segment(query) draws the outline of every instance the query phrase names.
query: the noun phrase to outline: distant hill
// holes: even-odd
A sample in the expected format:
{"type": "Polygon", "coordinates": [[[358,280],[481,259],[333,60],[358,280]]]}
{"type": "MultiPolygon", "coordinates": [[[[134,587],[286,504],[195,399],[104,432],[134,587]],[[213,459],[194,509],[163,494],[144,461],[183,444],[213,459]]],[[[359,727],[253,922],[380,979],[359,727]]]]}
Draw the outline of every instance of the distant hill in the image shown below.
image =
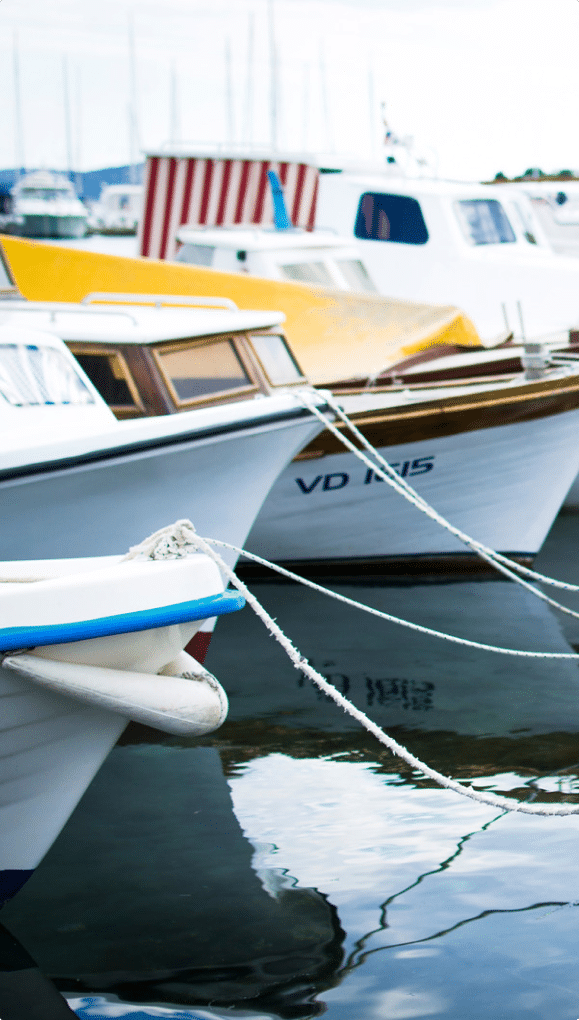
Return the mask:
{"type": "MultiPolygon", "coordinates": [[[[72,177],[77,193],[81,199],[91,201],[99,198],[102,184],[142,183],[144,163],[133,167],[129,165],[99,169],[91,171],[79,172],[73,172],[72,177]]],[[[1,169],[0,174],[0,194],[7,194],[19,175],[19,171],[15,169],[1,169]]],[[[64,172],[60,170],[56,172],[64,172]]]]}

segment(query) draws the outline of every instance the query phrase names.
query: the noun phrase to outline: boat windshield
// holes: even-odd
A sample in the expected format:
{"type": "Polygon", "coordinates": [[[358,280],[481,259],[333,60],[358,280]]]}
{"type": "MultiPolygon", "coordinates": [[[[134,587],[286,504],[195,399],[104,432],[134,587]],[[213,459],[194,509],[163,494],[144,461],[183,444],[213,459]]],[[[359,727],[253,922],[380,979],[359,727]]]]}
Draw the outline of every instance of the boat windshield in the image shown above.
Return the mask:
{"type": "Polygon", "coordinates": [[[63,188],[59,189],[47,188],[40,188],[26,187],[21,190],[20,194],[27,198],[35,198],[45,200],[53,200],[58,198],[69,197],[71,196],[71,190],[63,188]]]}
{"type": "Polygon", "coordinates": [[[454,203],[459,222],[465,237],[472,245],[478,245],[516,242],[516,236],[500,202],[495,199],[472,199],[458,201],[454,203]]]}
{"type": "Polygon", "coordinates": [[[299,282],[312,283],[324,286],[334,286],[336,285],[326,265],[320,261],[310,261],[306,262],[298,262],[280,265],[280,269],[286,278],[299,282]]]}
{"type": "Polygon", "coordinates": [[[66,356],[55,348],[34,345],[10,343],[0,345],[0,395],[5,401],[13,406],[50,405],[85,405],[95,403],[95,398],[66,356]]]}

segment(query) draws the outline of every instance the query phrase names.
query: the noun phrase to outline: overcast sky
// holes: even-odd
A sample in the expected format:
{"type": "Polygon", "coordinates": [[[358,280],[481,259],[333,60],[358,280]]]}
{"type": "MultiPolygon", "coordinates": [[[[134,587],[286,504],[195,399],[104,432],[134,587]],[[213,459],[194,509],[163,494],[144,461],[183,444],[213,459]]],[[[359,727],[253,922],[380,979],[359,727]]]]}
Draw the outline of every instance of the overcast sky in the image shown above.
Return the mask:
{"type": "Polygon", "coordinates": [[[381,131],[380,103],[385,100],[389,124],[398,134],[413,137],[416,150],[437,164],[442,177],[484,179],[501,170],[511,175],[534,165],[547,169],[579,166],[579,90],[575,79],[579,33],[579,0],[153,0],[0,0],[0,80],[5,101],[3,130],[0,140],[0,167],[24,165],[90,169],[129,162],[137,141],[143,150],[157,149],[172,138],[193,142],[269,146],[275,129],[278,146],[285,151],[331,152],[367,158],[380,155],[381,131]],[[273,10],[277,90],[276,128],[272,128],[269,10],[273,10]],[[133,140],[130,132],[132,94],[136,97],[133,140]],[[134,42],[134,71],[131,75],[131,35],[134,42]]]}

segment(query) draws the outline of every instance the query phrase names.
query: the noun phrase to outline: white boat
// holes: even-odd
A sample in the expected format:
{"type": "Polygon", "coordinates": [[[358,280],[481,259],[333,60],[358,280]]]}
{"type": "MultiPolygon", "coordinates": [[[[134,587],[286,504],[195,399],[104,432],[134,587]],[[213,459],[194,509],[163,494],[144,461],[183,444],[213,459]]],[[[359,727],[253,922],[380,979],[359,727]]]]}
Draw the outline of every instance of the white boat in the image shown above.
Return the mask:
{"type": "Polygon", "coordinates": [[[178,249],[174,260],[188,264],[200,265],[228,272],[242,272],[269,279],[289,280],[359,292],[377,293],[377,289],[355,244],[350,239],[338,237],[334,232],[318,230],[312,232],[297,228],[289,230],[253,227],[200,227],[184,225],[177,232],[178,249]]]}
{"type": "Polygon", "coordinates": [[[38,170],[27,173],[20,177],[10,191],[10,210],[0,217],[0,229],[5,232],[27,237],[82,238],[87,232],[88,211],[76,195],[71,181],[64,175],[45,170],[38,170]]]}
{"type": "Polygon", "coordinates": [[[550,246],[555,253],[575,257],[579,256],[579,180],[574,176],[561,176],[557,179],[553,177],[540,179],[515,179],[502,187],[503,193],[510,191],[514,194],[522,193],[530,202],[535,215],[550,246]]]}
{"type": "Polygon", "coordinates": [[[316,222],[355,239],[372,276],[383,294],[420,301],[452,302],[464,310],[474,322],[484,342],[491,344],[511,331],[532,338],[568,329],[579,321],[579,267],[574,260],[554,254],[526,196],[509,187],[443,181],[394,178],[377,172],[321,174],[316,222]]]}
{"type": "Polygon", "coordinates": [[[142,214],[143,196],[143,185],[131,184],[115,184],[102,186],[99,200],[93,210],[94,229],[101,234],[125,235],[135,235],[142,214]]]}
{"type": "Polygon", "coordinates": [[[281,177],[291,221],[310,230],[330,230],[354,243],[369,274],[380,293],[392,298],[461,308],[472,320],[485,344],[493,345],[512,332],[532,338],[568,329],[579,322],[579,266],[574,259],[555,255],[527,196],[515,192],[510,185],[474,184],[405,176],[400,162],[359,166],[334,159],[277,155],[208,154],[179,151],[148,155],[146,164],[144,212],[139,238],[140,254],[154,258],[173,258],[179,229],[185,225],[228,227],[238,224],[269,226],[273,217],[273,201],[267,193],[267,173],[272,170],[281,177]]]}
{"type": "MultiPolygon", "coordinates": [[[[119,324],[144,331],[162,328],[154,309],[142,309],[142,315],[108,309],[26,308],[25,302],[6,301],[0,331],[0,509],[2,520],[0,555],[1,559],[59,558],[65,550],[73,556],[98,556],[128,548],[145,533],[156,531],[168,519],[191,518],[200,533],[242,545],[271,485],[286,463],[321,428],[288,388],[246,380],[233,346],[226,347],[237,330],[277,323],[279,316],[223,310],[205,311],[216,331],[230,329],[217,356],[218,369],[238,364],[238,378],[208,378],[203,364],[191,363],[188,377],[176,373],[175,386],[191,387],[198,377],[214,399],[193,400],[183,414],[118,422],[58,336],[30,329],[30,319],[39,323],[53,317],[53,328],[65,320],[74,329],[88,323],[99,338],[119,324]]],[[[171,365],[180,371],[178,335],[189,334],[197,320],[191,311],[161,314],[162,326],[173,339],[166,354],[171,365]]],[[[194,639],[193,652],[200,659],[210,636],[211,625],[194,639]]]]}
{"type": "MultiPolygon", "coordinates": [[[[451,523],[484,543],[527,562],[536,555],[578,471],[579,376],[574,365],[541,369],[533,379],[521,369],[492,378],[422,383],[384,381],[385,385],[367,386],[365,381],[335,388],[341,404],[384,457],[451,523]]],[[[475,569],[480,561],[459,542],[377,479],[371,471],[326,431],[304,446],[295,460],[281,472],[259,514],[247,545],[252,552],[305,569],[417,573],[435,570],[475,569]]],[[[103,294],[91,298],[110,304],[48,305],[11,300],[6,306],[13,320],[59,332],[118,416],[166,414],[173,424],[189,413],[190,403],[216,397],[214,388],[194,396],[170,366],[176,350],[183,363],[214,347],[217,366],[218,345],[235,340],[227,316],[253,314],[212,310],[199,311],[196,334],[191,317],[187,320],[189,335],[175,332],[182,311],[140,307],[135,301],[171,301],[162,297],[103,294]],[[115,308],[124,312],[115,322],[115,308]],[[162,322],[168,332],[158,332],[162,322]]],[[[247,332],[240,353],[251,351],[271,382],[304,383],[294,360],[273,331],[247,332]]],[[[131,422],[135,429],[151,419],[131,422]]],[[[206,524],[205,533],[216,532],[206,524]]]]}
{"type": "Polygon", "coordinates": [[[227,715],[227,698],[220,684],[183,650],[205,620],[242,608],[244,601],[237,593],[227,592],[214,560],[187,548],[187,527],[181,524],[158,534],[149,550],[135,550],[132,557],[101,557],[96,559],[4,562],[0,564],[0,694],[3,706],[0,733],[0,905],[17,892],[50,847],[114,743],[130,719],[173,733],[197,735],[216,729],[227,715]],[[164,544],[175,558],[164,558],[164,544]]]}
{"type": "MultiPolygon", "coordinates": [[[[391,388],[339,394],[340,404],[383,457],[441,515],[476,541],[523,562],[531,562],[542,544],[578,472],[579,378],[574,369],[551,369],[535,380],[526,380],[523,375],[466,383],[391,388]]],[[[485,564],[458,539],[405,500],[327,431],[316,437],[280,475],[265,502],[246,544],[250,551],[271,560],[277,560],[300,571],[369,574],[451,573],[481,569],[485,564]]]]}

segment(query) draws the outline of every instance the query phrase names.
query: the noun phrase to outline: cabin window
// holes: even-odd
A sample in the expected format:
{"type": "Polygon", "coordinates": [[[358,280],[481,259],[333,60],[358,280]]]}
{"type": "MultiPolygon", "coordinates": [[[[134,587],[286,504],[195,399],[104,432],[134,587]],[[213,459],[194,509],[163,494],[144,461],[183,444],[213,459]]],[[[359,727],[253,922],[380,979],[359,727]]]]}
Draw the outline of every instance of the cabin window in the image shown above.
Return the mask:
{"type": "Polygon", "coordinates": [[[283,335],[251,335],[250,340],[271,384],[275,386],[286,385],[297,382],[303,379],[303,374],[293,357],[283,335]]]}
{"type": "Polygon", "coordinates": [[[52,405],[80,405],[93,404],[96,400],[73,365],[63,353],[55,348],[20,344],[1,344],[0,349],[0,395],[13,406],[52,405]]]}
{"type": "Polygon", "coordinates": [[[356,238],[417,245],[427,243],[429,236],[419,202],[412,197],[394,194],[366,193],[360,199],[354,231],[356,238]]]}
{"type": "Polygon", "coordinates": [[[295,281],[321,285],[324,286],[336,286],[336,282],[332,277],[326,265],[320,261],[310,261],[308,262],[299,262],[281,265],[279,267],[286,278],[295,281]]]}
{"type": "Polygon", "coordinates": [[[121,355],[116,352],[106,351],[77,351],[73,349],[74,354],[81,367],[108,405],[117,409],[141,407],[136,388],[133,383],[124,360],[121,355]]]}
{"type": "Polygon", "coordinates": [[[359,291],[377,293],[377,289],[368,273],[366,268],[360,260],[354,259],[342,259],[336,261],[337,265],[349,288],[355,291],[359,291]]]}
{"type": "Polygon", "coordinates": [[[474,199],[457,201],[455,206],[460,224],[466,238],[472,245],[478,245],[516,242],[516,236],[500,202],[494,199],[474,199]]]}
{"type": "Polygon", "coordinates": [[[176,261],[195,265],[208,267],[212,265],[213,257],[215,250],[212,246],[183,243],[177,252],[175,257],[176,261]]]}
{"type": "Polygon", "coordinates": [[[253,381],[247,373],[231,341],[227,340],[220,340],[215,342],[195,344],[191,342],[185,346],[155,349],[154,353],[165,377],[168,381],[176,403],[181,404],[218,394],[255,387],[253,381]]]}

